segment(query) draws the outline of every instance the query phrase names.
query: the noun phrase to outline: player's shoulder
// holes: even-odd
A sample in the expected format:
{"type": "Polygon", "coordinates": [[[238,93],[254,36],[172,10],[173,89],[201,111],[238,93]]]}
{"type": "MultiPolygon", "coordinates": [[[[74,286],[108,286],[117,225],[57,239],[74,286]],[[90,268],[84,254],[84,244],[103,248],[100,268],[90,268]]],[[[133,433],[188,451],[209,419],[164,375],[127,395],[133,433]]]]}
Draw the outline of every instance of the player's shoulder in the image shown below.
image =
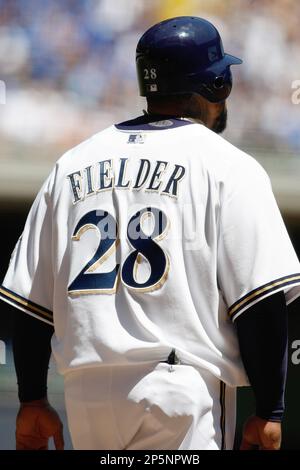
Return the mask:
{"type": "Polygon", "coordinates": [[[68,174],[73,172],[88,165],[93,155],[97,158],[99,155],[99,145],[102,139],[109,141],[106,136],[112,131],[113,126],[109,126],[98,132],[92,135],[80,143],[69,149],[58,158],[42,189],[52,194],[61,188],[61,182],[65,179],[68,174]]]}
{"type": "Polygon", "coordinates": [[[262,165],[252,156],[231,143],[225,138],[202,125],[194,125],[192,130],[195,135],[198,135],[200,149],[203,154],[203,160],[207,169],[222,179],[225,178],[229,179],[238,177],[242,179],[257,177],[266,178],[268,179],[268,175],[262,165]]]}

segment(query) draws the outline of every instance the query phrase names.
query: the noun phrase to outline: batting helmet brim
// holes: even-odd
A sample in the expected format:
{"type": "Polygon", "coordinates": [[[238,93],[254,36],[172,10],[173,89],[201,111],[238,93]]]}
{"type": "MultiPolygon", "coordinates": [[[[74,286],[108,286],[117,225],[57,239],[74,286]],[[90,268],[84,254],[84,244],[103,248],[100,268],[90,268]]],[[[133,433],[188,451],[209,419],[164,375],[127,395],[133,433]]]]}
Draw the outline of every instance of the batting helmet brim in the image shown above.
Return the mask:
{"type": "Polygon", "coordinates": [[[220,72],[220,73],[228,67],[232,65],[238,65],[243,63],[243,61],[237,57],[226,53],[222,59],[214,63],[209,67],[205,70],[208,70],[206,71],[213,70],[216,74],[220,72]]]}

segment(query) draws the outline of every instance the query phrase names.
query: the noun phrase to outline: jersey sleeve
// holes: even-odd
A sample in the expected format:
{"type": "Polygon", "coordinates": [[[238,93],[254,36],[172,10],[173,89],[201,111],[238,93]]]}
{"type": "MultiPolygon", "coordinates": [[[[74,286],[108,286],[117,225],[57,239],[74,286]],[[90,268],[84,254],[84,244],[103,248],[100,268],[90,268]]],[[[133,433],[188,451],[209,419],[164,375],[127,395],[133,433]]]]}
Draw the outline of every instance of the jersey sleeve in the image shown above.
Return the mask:
{"type": "Polygon", "coordinates": [[[238,169],[231,174],[229,182],[222,182],[220,193],[220,213],[218,229],[218,280],[221,291],[228,307],[228,314],[233,321],[243,312],[251,306],[275,292],[284,291],[287,305],[300,295],[300,264],[286,229],[274,196],[268,175],[258,163],[252,162],[242,169],[238,169]]]}
{"type": "Polygon", "coordinates": [[[0,298],[8,303],[45,322],[53,325],[53,279],[52,256],[52,208],[50,195],[52,176],[50,175],[39,192],[32,206],[27,218],[23,233],[18,241],[12,254],[7,272],[0,290],[0,298]]]}

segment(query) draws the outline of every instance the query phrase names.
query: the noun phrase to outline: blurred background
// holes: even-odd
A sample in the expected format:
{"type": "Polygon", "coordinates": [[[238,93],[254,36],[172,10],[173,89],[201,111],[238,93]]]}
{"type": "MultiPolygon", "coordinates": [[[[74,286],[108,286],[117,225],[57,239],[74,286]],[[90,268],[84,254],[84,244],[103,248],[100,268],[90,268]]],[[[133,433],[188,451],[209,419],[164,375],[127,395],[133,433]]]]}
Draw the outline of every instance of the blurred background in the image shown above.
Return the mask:
{"type": "MultiPolygon", "coordinates": [[[[300,2],[293,0],[31,0],[0,0],[0,79],[6,86],[6,96],[0,98],[0,163],[1,277],[5,273],[11,251],[22,229],[28,209],[41,184],[55,162],[66,150],[107,126],[141,114],[146,102],[138,96],[135,66],[135,48],[140,35],[154,23],[172,16],[187,15],[201,16],[213,22],[221,34],[226,52],[242,57],[245,64],[233,68],[234,88],[228,101],[229,115],[228,128],[224,134],[229,141],[250,153],[265,167],[271,178],[274,191],[296,249],[300,255],[300,106],[297,102],[296,80],[300,89],[300,2]]],[[[7,365],[0,365],[0,449],[13,448],[14,418],[16,407],[16,385],[11,363],[9,340],[12,314],[8,307],[1,304],[0,336],[7,346],[7,365]]],[[[297,400],[300,395],[300,366],[291,362],[287,396],[288,405],[285,426],[284,448],[300,448],[299,407],[297,400]]],[[[60,379],[51,368],[50,392],[59,407],[63,409],[62,387],[60,379]]],[[[300,339],[299,308],[294,305],[290,317],[290,350],[294,340],[300,339]]],[[[239,434],[241,421],[251,407],[251,399],[249,390],[242,390],[239,395],[239,434]]]]}

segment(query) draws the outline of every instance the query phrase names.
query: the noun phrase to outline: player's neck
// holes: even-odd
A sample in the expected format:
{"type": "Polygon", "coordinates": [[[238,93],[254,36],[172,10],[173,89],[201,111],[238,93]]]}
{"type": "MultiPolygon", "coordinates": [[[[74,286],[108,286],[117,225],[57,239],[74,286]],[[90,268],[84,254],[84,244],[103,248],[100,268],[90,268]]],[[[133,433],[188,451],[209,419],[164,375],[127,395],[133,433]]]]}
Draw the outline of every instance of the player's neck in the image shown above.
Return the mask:
{"type": "Polygon", "coordinates": [[[147,111],[148,114],[153,115],[171,116],[174,117],[184,117],[183,114],[182,110],[175,106],[169,105],[171,106],[169,106],[149,105],[147,111]]]}
{"type": "Polygon", "coordinates": [[[148,106],[147,113],[151,115],[157,115],[175,117],[189,119],[193,120],[204,125],[209,126],[206,117],[207,113],[198,106],[197,109],[193,109],[194,107],[190,99],[189,101],[180,103],[171,103],[148,102],[148,106]]]}

